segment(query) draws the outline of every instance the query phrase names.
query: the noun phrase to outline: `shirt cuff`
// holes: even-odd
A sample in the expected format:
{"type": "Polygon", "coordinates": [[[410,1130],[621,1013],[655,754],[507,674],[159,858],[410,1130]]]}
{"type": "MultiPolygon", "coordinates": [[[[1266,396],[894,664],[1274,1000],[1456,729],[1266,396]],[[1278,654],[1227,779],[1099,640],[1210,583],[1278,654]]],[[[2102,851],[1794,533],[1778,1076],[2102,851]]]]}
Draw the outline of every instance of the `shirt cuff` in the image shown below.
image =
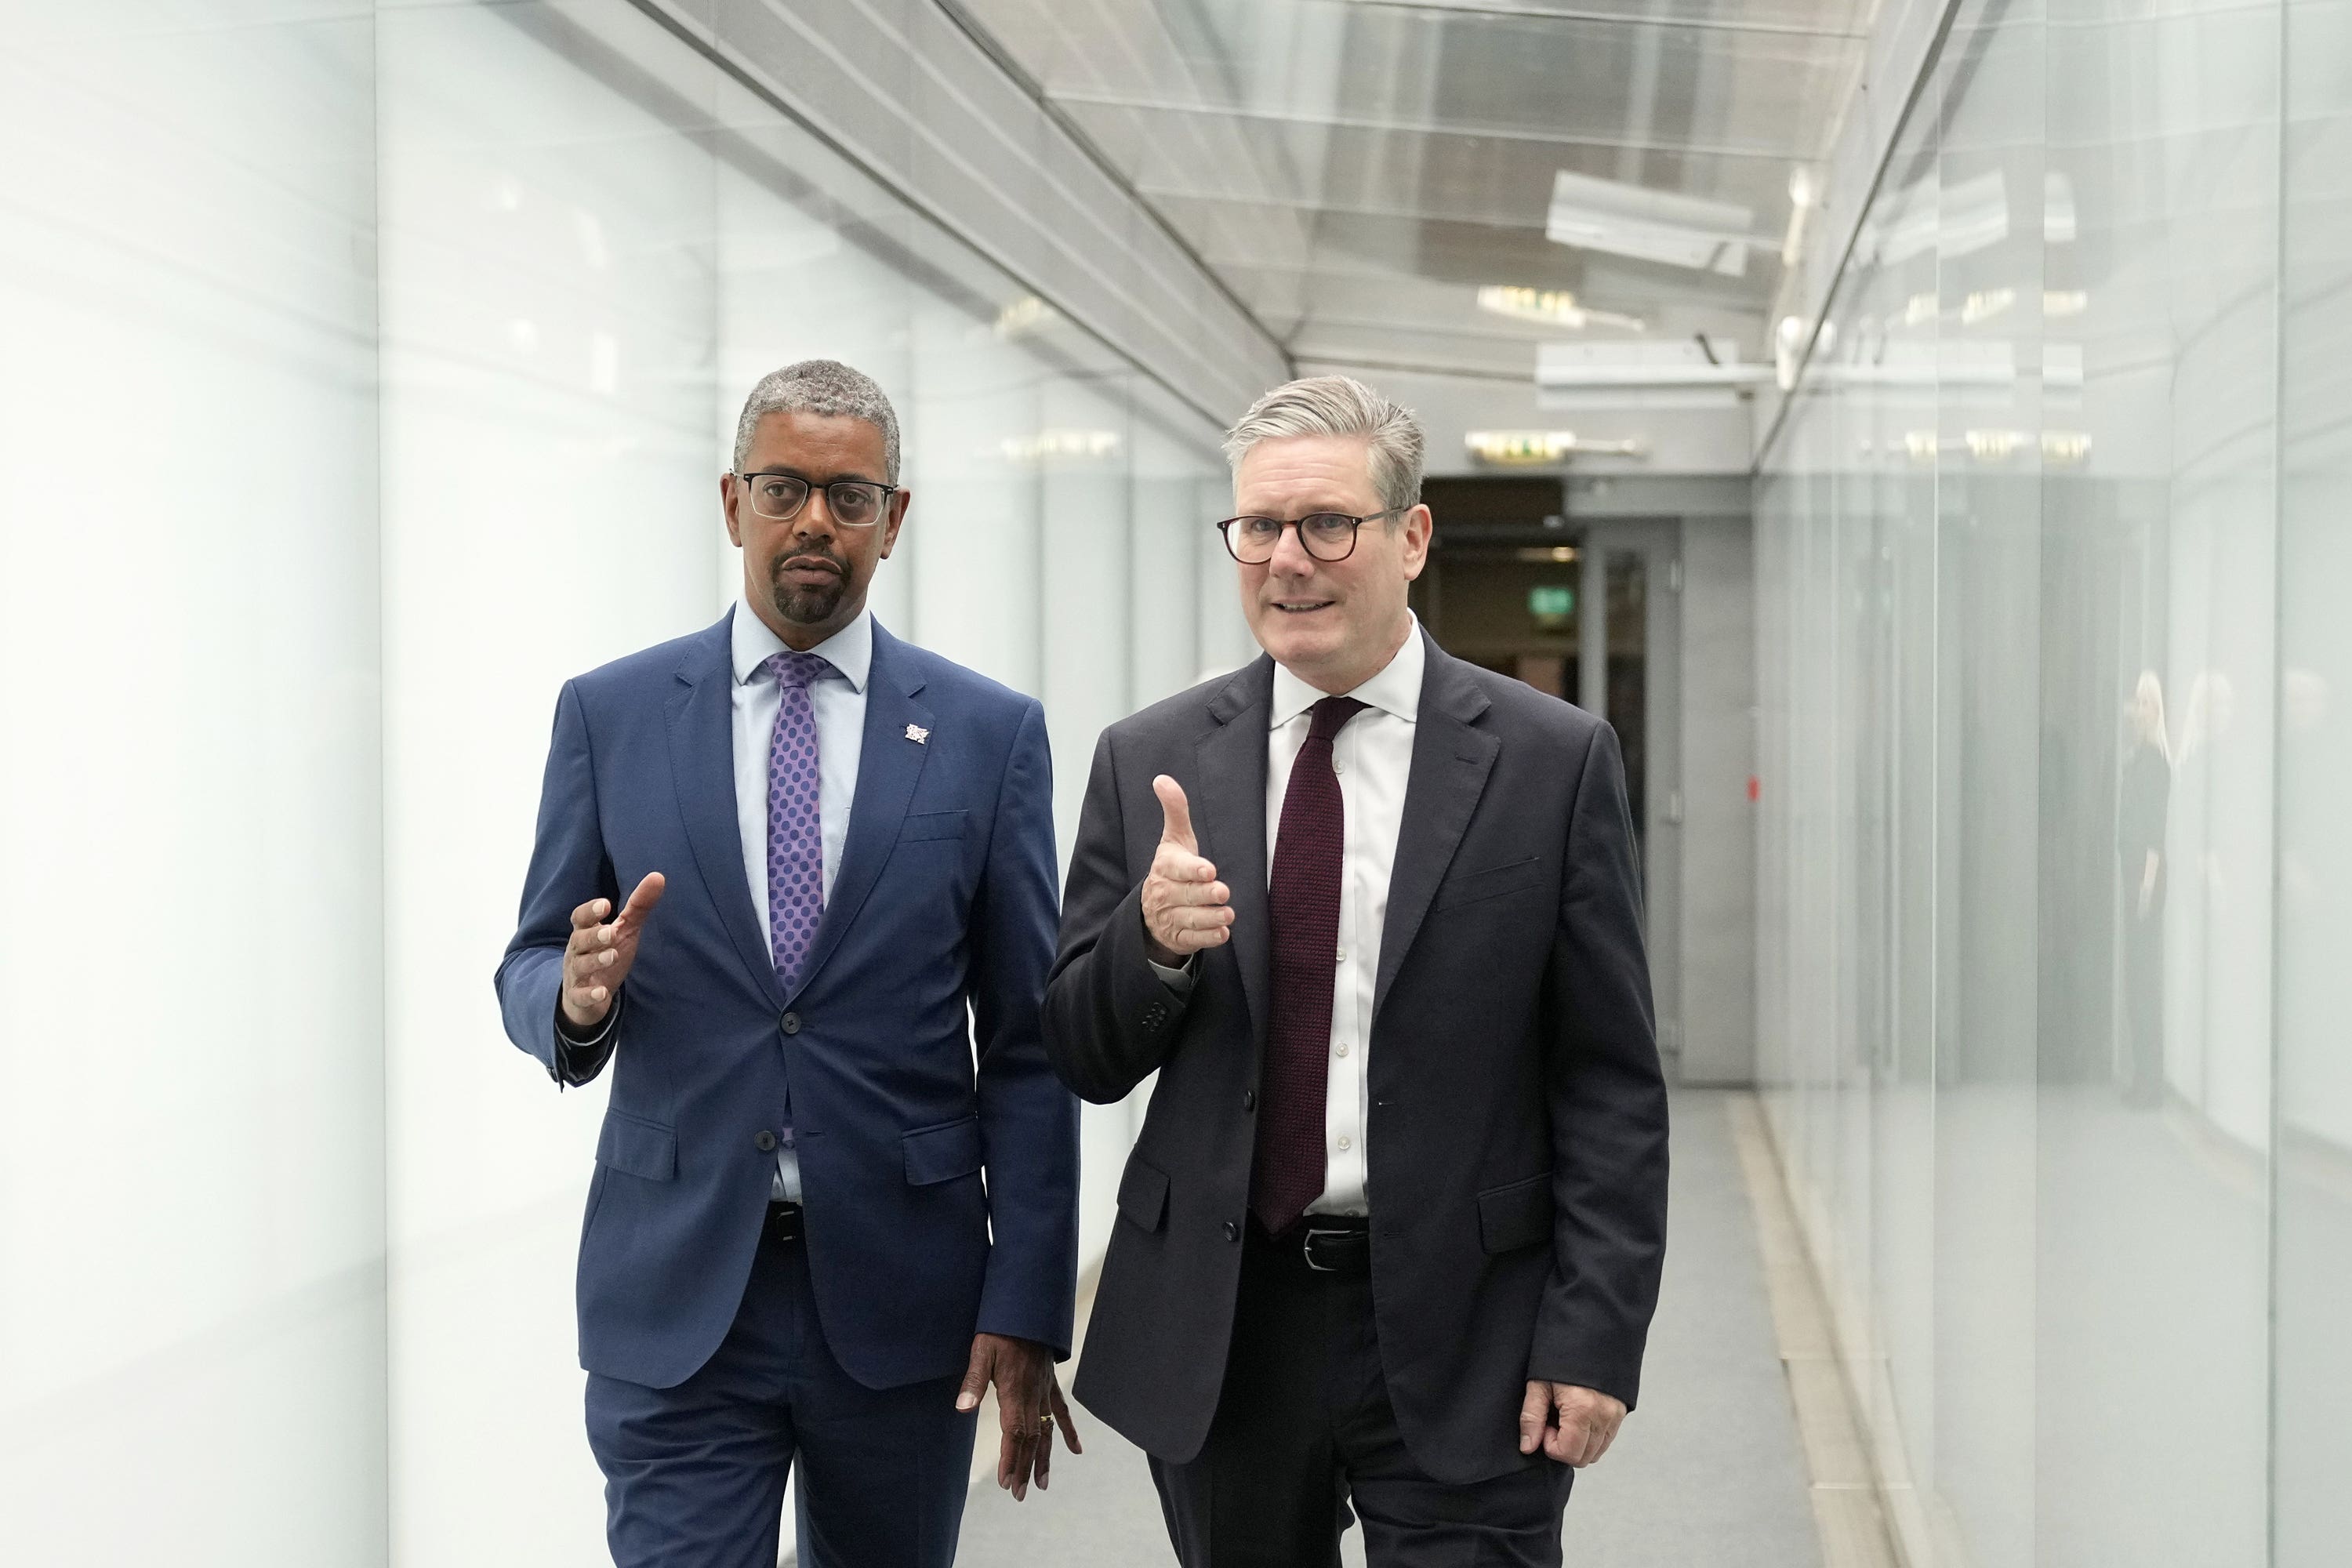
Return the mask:
{"type": "Polygon", "coordinates": [[[559,997],[554,1030],[555,1061],[550,1074],[560,1083],[577,1085],[591,1077],[611,1048],[625,1003],[625,993],[616,994],[607,1014],[592,1033],[583,1034],[566,1018],[559,997]]]}
{"type": "Polygon", "coordinates": [[[1178,967],[1165,966],[1147,957],[1147,963],[1162,983],[1180,996],[1187,995],[1195,983],[1197,966],[1193,957],[1188,957],[1184,965],[1178,967]]]}

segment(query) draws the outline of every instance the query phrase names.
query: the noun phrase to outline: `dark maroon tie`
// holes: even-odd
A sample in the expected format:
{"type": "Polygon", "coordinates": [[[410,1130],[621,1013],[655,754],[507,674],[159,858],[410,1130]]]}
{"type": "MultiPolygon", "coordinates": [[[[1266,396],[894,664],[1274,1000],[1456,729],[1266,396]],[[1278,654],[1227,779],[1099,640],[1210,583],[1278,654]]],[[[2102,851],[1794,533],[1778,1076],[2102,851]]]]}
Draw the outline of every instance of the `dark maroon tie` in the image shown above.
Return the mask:
{"type": "Polygon", "coordinates": [[[1297,756],[1286,785],[1269,878],[1271,1001],[1253,1179],[1252,1209],[1268,1232],[1278,1235],[1294,1225],[1326,1186],[1326,1100],[1342,879],[1345,809],[1332,761],[1334,735],[1365,704],[1351,698],[1329,697],[1314,704],[1309,734],[1297,756]]]}

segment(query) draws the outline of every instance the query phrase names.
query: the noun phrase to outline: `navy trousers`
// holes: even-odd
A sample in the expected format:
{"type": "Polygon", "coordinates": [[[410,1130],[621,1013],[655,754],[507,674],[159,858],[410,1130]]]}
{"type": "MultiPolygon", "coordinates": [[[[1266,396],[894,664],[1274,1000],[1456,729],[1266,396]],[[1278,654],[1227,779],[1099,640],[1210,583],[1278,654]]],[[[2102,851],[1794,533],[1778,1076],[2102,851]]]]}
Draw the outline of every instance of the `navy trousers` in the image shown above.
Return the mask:
{"type": "Polygon", "coordinates": [[[737,1316],[719,1352],[683,1384],[661,1390],[591,1373],[585,1399],[589,1443],[606,1478],[608,1541],[617,1568],[776,1568],[785,1481],[797,1467],[801,1562],[809,1568],[950,1568],[968,1489],[977,1416],[954,1411],[955,1377],[878,1391],[859,1384],[835,1361],[817,1318],[802,1242],[763,1238],[737,1316]]]}

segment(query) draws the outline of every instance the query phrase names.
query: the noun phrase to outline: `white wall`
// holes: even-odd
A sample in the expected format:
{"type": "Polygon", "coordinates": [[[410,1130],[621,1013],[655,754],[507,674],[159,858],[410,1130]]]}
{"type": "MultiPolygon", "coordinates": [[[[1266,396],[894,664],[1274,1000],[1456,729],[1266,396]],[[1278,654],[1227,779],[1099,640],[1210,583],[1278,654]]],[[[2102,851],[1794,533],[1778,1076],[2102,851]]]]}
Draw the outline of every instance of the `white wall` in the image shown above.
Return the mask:
{"type": "MultiPolygon", "coordinates": [[[[1021,310],[1026,290],[882,193],[630,5],[128,3],[73,9],[0,1],[0,856],[21,901],[0,964],[0,1500],[12,1559],[46,1563],[575,1564],[602,1557],[602,1487],[583,1436],[571,1276],[603,1090],[560,1092],[503,1037],[490,984],[519,896],[556,691],[566,676],[715,619],[740,579],[715,504],[740,400],[759,374],[811,353],[843,357],[879,378],[901,411],[914,513],[872,601],[893,629],[1050,700],[1065,847],[1096,730],[1234,643],[1229,569],[1202,573],[1223,479],[1211,430],[1073,325],[1021,310]],[[1066,456],[1066,431],[1108,433],[1097,450],[1066,456]]],[[[1087,1237],[1098,1246],[1131,1119],[1114,1110],[1087,1122],[1087,1237]]]]}
{"type": "Polygon", "coordinates": [[[364,10],[289,1],[68,8],[8,0],[0,14],[0,852],[14,910],[0,960],[0,1510],[12,1561],[47,1564],[379,1563],[383,1560],[383,878],[379,816],[372,29],[364,10]]]}

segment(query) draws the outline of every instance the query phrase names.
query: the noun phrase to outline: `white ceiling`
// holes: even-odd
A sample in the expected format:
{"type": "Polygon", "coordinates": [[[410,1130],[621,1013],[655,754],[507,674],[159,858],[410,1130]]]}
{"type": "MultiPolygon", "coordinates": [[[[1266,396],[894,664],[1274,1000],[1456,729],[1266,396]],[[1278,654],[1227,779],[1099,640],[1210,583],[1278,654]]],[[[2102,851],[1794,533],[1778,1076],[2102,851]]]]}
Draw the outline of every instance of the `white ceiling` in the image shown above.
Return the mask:
{"type": "Polygon", "coordinates": [[[1579,0],[1571,5],[1492,0],[961,0],[963,8],[1299,360],[1532,381],[1539,342],[1631,336],[1624,324],[1532,322],[1479,309],[1475,290],[1486,284],[1570,292],[1580,307],[1640,321],[1650,342],[1705,335],[1759,360],[1791,208],[1791,174],[1822,159],[1862,67],[1869,0],[1579,0]],[[1636,206],[1654,192],[1745,208],[1751,244],[1738,275],[1554,242],[1545,231],[1559,172],[1612,183],[1636,206]]]}

